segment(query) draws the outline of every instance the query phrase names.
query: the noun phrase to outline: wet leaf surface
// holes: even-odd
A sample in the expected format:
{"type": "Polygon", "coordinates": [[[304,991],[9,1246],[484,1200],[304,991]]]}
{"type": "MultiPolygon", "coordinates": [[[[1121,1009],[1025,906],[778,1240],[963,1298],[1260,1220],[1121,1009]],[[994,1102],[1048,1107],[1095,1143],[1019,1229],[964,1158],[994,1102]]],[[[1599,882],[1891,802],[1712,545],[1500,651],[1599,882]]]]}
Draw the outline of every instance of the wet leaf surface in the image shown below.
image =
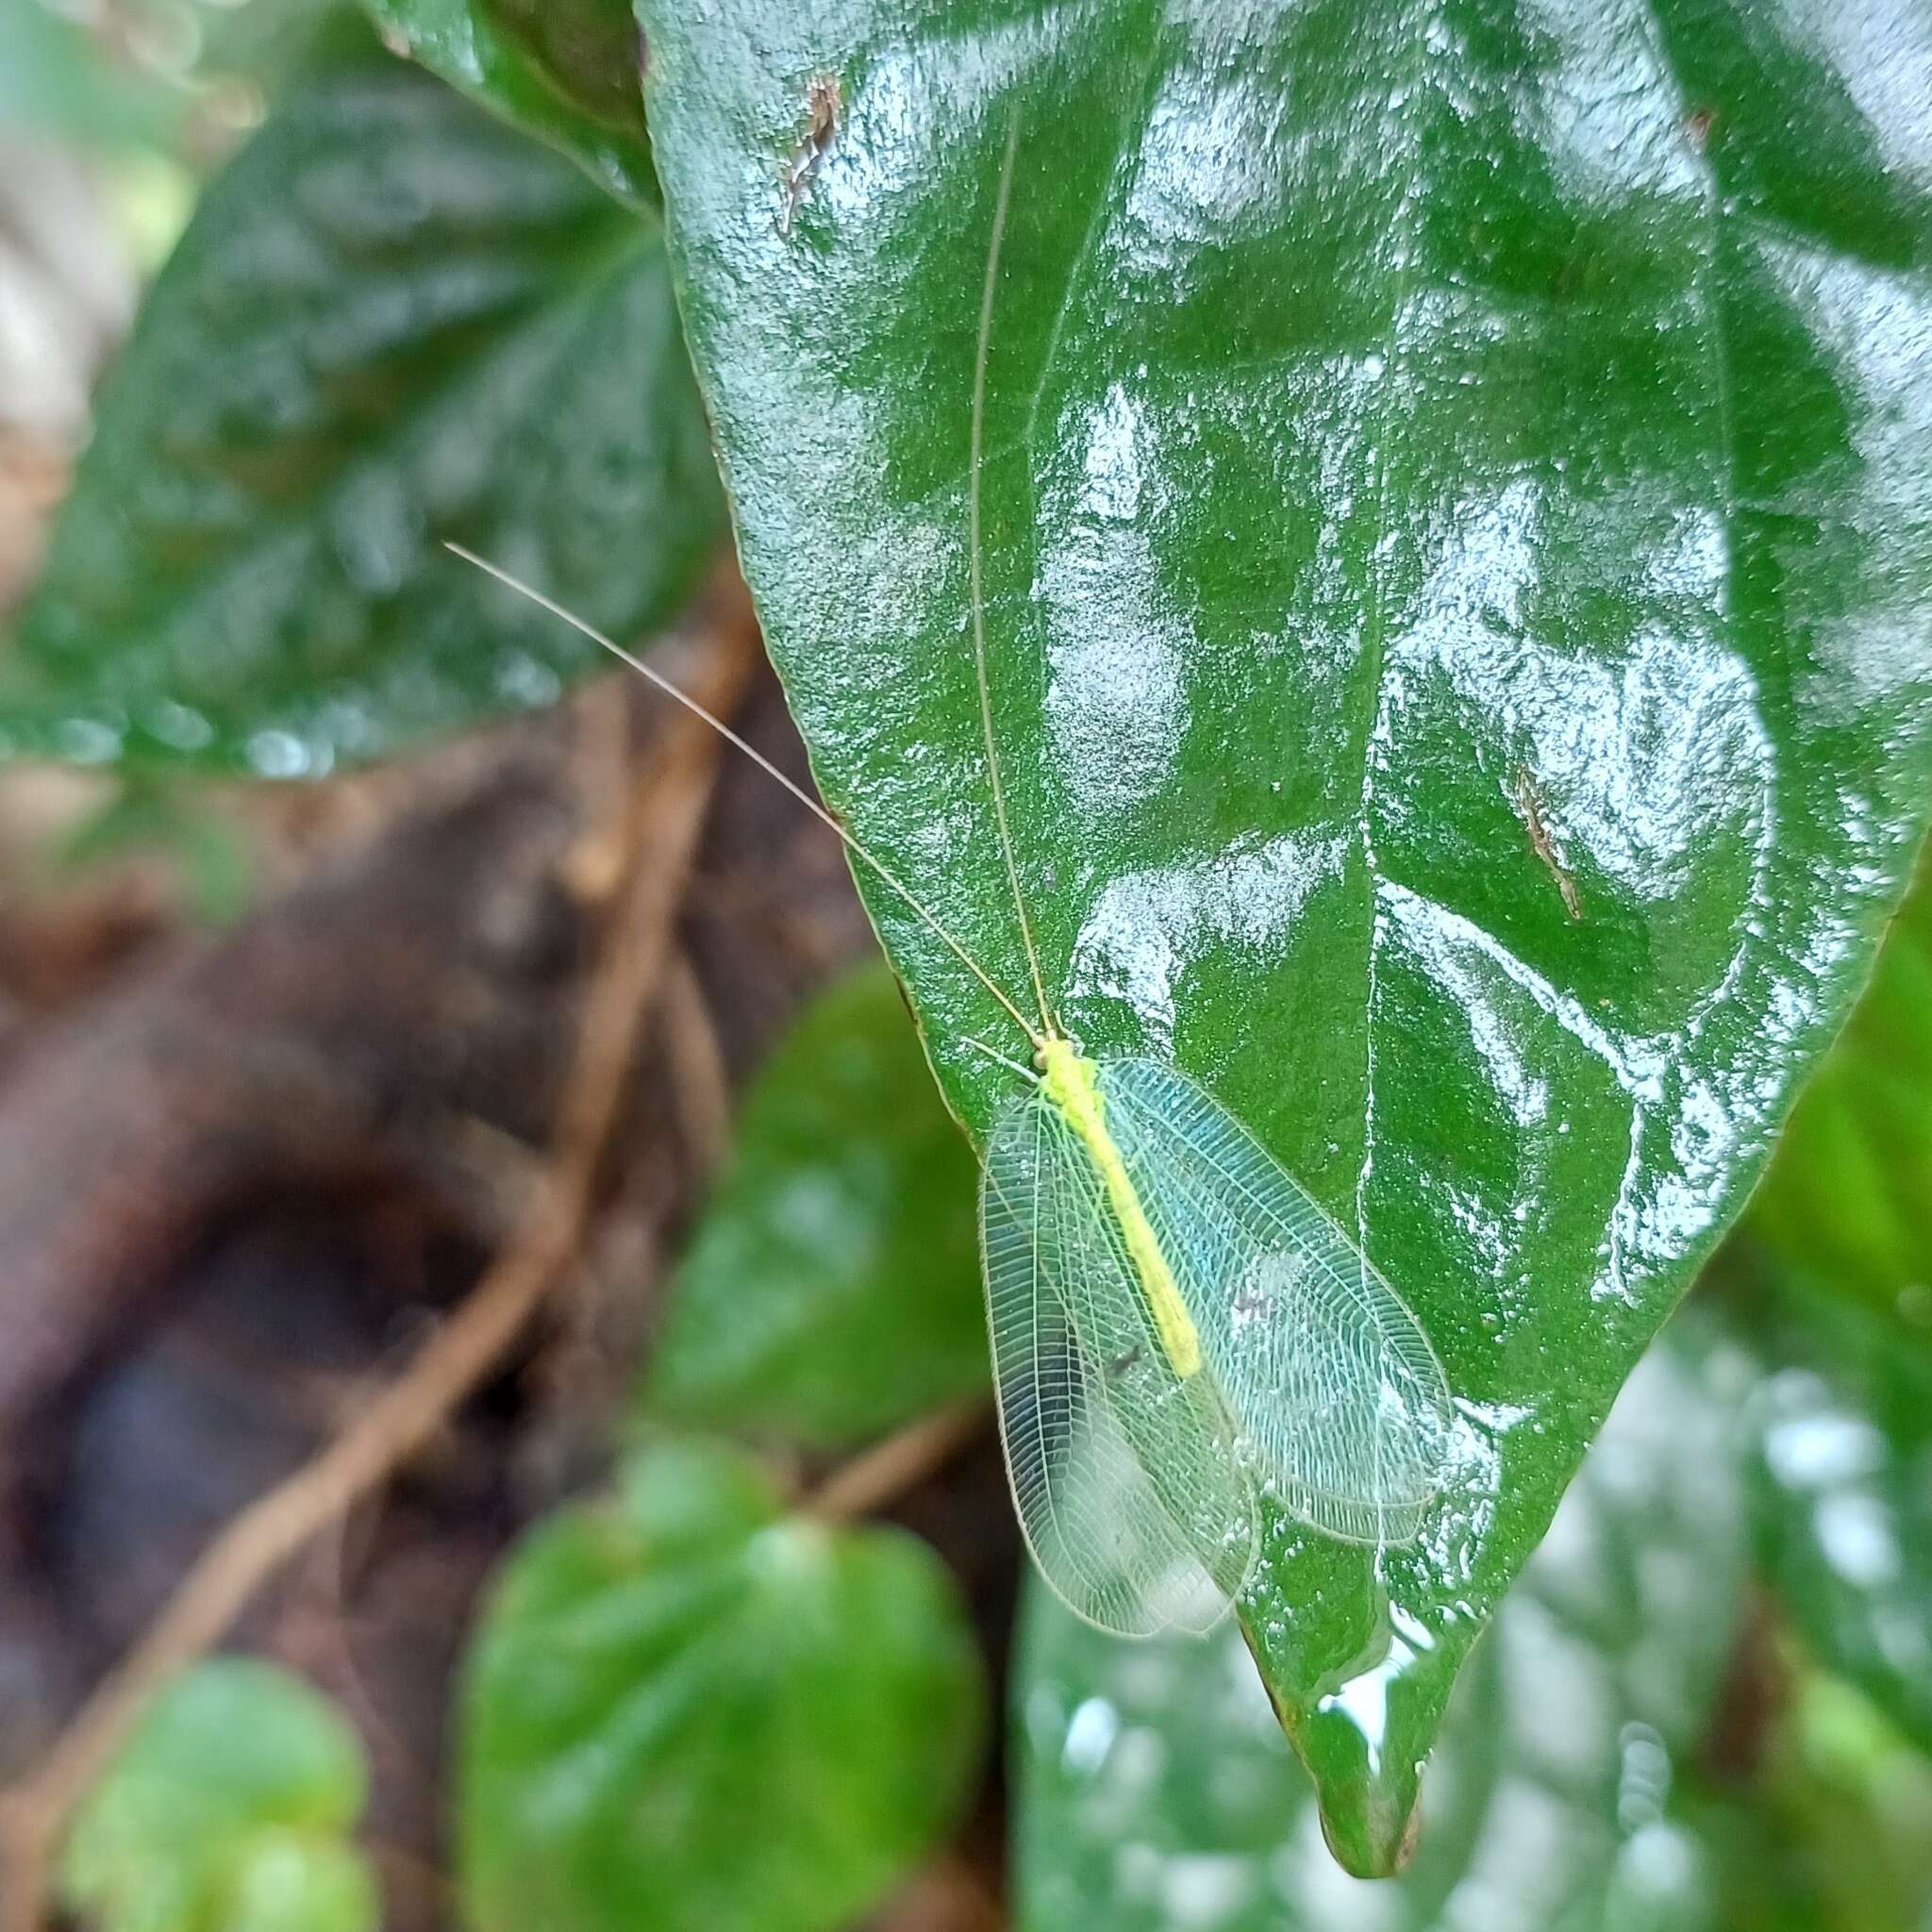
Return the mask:
{"type": "Polygon", "coordinates": [[[1014,1690],[1018,1920],[1024,1932],[1407,1932],[1479,1924],[1493,1932],[1579,1926],[1708,1926],[1704,1851],[1673,1813],[1673,1785],[1712,1704],[1741,1605],[1746,1558],[1737,1406],[1749,1368],[1739,1350],[1713,1347],[1702,1328],[1686,1341],[1661,1345],[1634,1375],[1539,1550],[1458,1687],[1423,1803],[1415,1859],[1400,1879],[1366,1884],[1344,1875],[1327,1851],[1307,1773],[1294,1761],[1234,1627],[1207,1640],[1125,1645],[1076,1623],[1039,1587],[1032,1590],[1014,1690]]]}
{"type": "MultiPolygon", "coordinates": [[[[1932,225],[1915,106],[1893,82],[1912,9],[1887,3],[1852,31],[1787,5],[1315,6],[1259,15],[1119,3],[1021,14],[981,4],[643,4],[649,109],[687,323],[768,638],[829,801],[1018,997],[1028,975],[994,831],[969,640],[966,485],[978,303],[1008,127],[1018,143],[986,374],[985,569],[991,693],[1024,892],[1058,1014],[1091,1050],[1170,1057],[1249,1124],[1397,1284],[1438,1347],[1466,1425],[1441,1508],[1416,1546],[1374,1560],[1277,1518],[1243,1620],[1276,1707],[1319,1779],[1333,1840],[1358,1872],[1393,1865],[1456,1669],[1542,1531],[1618,1387],[1752,1181],[1794,1081],[1839,1024],[1907,863],[1926,797],[1932,225]]],[[[1015,1081],[963,1041],[1019,1045],[1011,1022],[891,894],[861,879],[958,1116],[980,1137],[1015,1081]]]]}
{"type": "Polygon", "coordinates": [[[669,1290],[669,1314],[650,1355],[639,1408],[643,1418],[828,1448],[856,1443],[989,1386],[974,1209],[974,1161],[939,1099],[891,973],[876,960],[834,984],[801,1015],[758,1074],[743,1100],[730,1161],[669,1290]]]}
{"type": "Polygon", "coordinates": [[[453,537],[540,580],[608,628],[629,636],[668,619],[687,595],[723,527],[714,467],[683,349],[658,233],[591,187],[579,171],[424,74],[376,50],[352,21],[213,186],[154,290],[99,405],[96,433],[57,529],[45,574],[0,670],[0,751],[236,768],[276,778],[314,774],[477,719],[546,702],[599,655],[446,556],[453,537]]]}
{"type": "Polygon", "coordinates": [[[656,209],[658,194],[641,100],[641,43],[627,0],[364,0],[392,45],[579,161],[594,180],[622,201],[641,209],[656,209]]]}
{"type": "Polygon", "coordinates": [[[242,1658],[201,1663],[159,1693],[120,1757],[79,1813],[63,1856],[60,1882],[62,1903],[103,1932],[375,1932],[379,1914],[374,1875],[348,1838],[363,1807],[367,1773],[360,1743],[338,1710],[304,1682],[265,1664],[242,1658]]]}
{"type": "Polygon", "coordinates": [[[974,1772],[984,1720],[983,1685],[972,1634],[948,1573],[926,1546],[897,1529],[840,1527],[782,1513],[757,1466],[722,1448],[673,1443],[634,1460],[614,1501],[565,1510],[538,1527],[512,1556],[474,1638],[461,1709],[459,1852],[467,1924],[484,1932],[567,1926],[574,1932],[830,1932],[852,1922],[917,1864],[954,1822],[974,1772]]]}

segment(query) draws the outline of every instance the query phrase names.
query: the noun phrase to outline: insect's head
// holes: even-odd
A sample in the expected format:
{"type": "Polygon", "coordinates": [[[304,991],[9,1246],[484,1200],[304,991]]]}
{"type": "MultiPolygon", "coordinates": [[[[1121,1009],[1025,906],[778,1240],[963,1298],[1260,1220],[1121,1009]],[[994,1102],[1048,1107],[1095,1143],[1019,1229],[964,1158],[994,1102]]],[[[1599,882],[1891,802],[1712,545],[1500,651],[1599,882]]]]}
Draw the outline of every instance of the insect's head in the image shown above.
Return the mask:
{"type": "Polygon", "coordinates": [[[1035,1065],[1049,1090],[1080,1081],[1085,1063],[1077,1042],[1053,1030],[1045,1034],[1036,1043],[1035,1065]]]}
{"type": "Polygon", "coordinates": [[[1043,1076],[1049,1074],[1057,1063],[1085,1058],[1085,1049],[1080,1041],[1061,1027],[1057,1019],[1049,1019],[1040,1032],[1030,1032],[1033,1050],[1032,1062],[1036,1071],[1043,1076]]]}

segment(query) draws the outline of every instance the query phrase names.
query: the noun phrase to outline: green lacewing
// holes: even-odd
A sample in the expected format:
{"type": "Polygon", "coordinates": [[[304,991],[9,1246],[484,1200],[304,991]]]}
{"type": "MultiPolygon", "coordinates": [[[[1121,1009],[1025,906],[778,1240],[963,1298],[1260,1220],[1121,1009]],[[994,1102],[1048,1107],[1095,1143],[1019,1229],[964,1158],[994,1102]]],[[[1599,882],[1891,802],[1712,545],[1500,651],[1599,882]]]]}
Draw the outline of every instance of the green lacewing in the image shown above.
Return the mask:
{"type": "Polygon", "coordinates": [[[457,544],[451,549],[605,647],[707,723],[794,795],[933,932],[1005,1009],[1027,1045],[1027,1063],[973,1041],[1020,1082],[995,1120],[984,1152],[980,1213],[989,1325],[1002,1441],[1022,1533],[1046,1583],[1078,1616],[1122,1636],[1212,1627],[1254,1575],[1262,1494],[1326,1535],[1384,1547],[1414,1540],[1441,1487],[1454,1420],[1444,1374],[1412,1311],[1357,1246],[1238,1120],[1188,1076],[1153,1059],[1086,1057],[1055,1020],[1019,878],[991,713],[981,562],[980,492],[989,339],[1017,144],[1017,121],[1009,126],[995,202],[981,302],[971,413],[966,514],[970,612],[989,795],[1037,1008],[1032,1019],[882,861],[737,733],[657,671],[549,598],[457,544]]]}

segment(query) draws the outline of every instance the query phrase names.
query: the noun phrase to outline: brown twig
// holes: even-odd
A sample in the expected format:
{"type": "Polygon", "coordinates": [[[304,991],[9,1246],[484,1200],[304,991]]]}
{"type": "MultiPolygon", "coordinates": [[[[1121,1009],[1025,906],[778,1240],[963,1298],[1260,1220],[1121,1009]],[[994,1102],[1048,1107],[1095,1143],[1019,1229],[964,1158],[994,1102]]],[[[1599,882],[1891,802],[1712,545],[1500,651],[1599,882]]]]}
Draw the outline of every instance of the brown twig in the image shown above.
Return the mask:
{"type": "Polygon", "coordinates": [[[1526,763],[1518,766],[1512,801],[1523,817],[1534,853],[1553,877],[1568,918],[1578,922],[1583,916],[1581,898],[1574,877],[1561,860],[1545,816],[1541,788],[1526,763]]]}
{"type": "MultiPolygon", "coordinates": [[[[629,801],[624,833],[628,887],[616,895],[558,1106],[550,1160],[528,1221],[454,1315],[429,1338],[412,1363],[308,1464],[242,1511],[205,1550],[147,1633],[92,1695],[31,1777],[6,1795],[0,1828],[6,1858],[5,1932],[38,1932],[50,1860],[74,1807],[109,1762],[157,1687],[220,1640],[241,1609],[276,1569],[411,1457],[487,1375],[575,1258],[593,1205],[608,1140],[619,1117],[636,1041],[662,980],[675,914],[708,800],[719,751],[716,737],[695,719],[681,715],[667,721],[659,747],[629,801]]],[[[696,694],[714,711],[732,708],[753,663],[756,633],[741,590],[728,615],[714,624],[696,694]]]]}
{"type": "Polygon", "coordinates": [[[837,75],[822,74],[811,76],[807,89],[808,125],[784,168],[785,207],[779,222],[779,233],[789,238],[794,219],[809,185],[836,134],[842,107],[841,85],[837,75]]]}
{"type": "Polygon", "coordinates": [[[808,1512],[826,1521],[850,1521],[877,1511],[945,1466],[984,1433],[990,1412],[986,1402],[976,1400],[953,1405],[915,1421],[836,1468],[805,1501],[808,1512]]]}
{"type": "Polygon", "coordinates": [[[942,1852],[905,1887],[874,1923],[873,1932],[1005,1932],[1009,1921],[984,1865],[958,1847],[942,1852]]]}
{"type": "Polygon", "coordinates": [[[701,1179],[708,1182],[717,1174],[729,1141],[731,1115],[729,1078],[718,1033],[704,990],[687,954],[681,950],[674,953],[667,971],[662,1008],[673,1101],[687,1158],[701,1179]]]}

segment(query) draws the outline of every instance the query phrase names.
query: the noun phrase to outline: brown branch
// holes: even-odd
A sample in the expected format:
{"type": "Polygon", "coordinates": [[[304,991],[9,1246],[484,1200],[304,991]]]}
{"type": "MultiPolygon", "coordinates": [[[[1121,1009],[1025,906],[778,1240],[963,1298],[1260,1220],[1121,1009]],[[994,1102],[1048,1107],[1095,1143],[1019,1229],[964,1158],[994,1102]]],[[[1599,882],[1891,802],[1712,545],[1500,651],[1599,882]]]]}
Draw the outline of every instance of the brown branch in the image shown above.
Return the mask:
{"type": "Polygon", "coordinates": [[[807,1511],[823,1519],[847,1522],[878,1511],[947,1465],[984,1433],[990,1413],[986,1402],[977,1400],[952,1405],[913,1422],[835,1469],[805,1501],[807,1511]]]}
{"type": "Polygon", "coordinates": [[[708,1184],[719,1172],[729,1144],[731,1123],[730,1085],[723,1049],[703,987],[687,954],[680,950],[671,958],[663,993],[662,1008],[672,1094],[687,1158],[702,1181],[708,1184]]]}
{"type": "MultiPolygon", "coordinates": [[[[676,910],[709,797],[720,746],[710,730],[681,714],[668,721],[657,753],[630,799],[622,834],[627,884],[615,897],[558,1107],[551,1157],[528,1222],[458,1309],[428,1340],[412,1363],[308,1464],[242,1511],[206,1549],[144,1637],[95,1690],[31,1777],[8,1794],[0,1813],[0,1844],[6,1851],[5,1932],[38,1932],[50,1861],[74,1807],[109,1763],[157,1687],[220,1640],[241,1609],[276,1569],[417,1452],[488,1374],[578,1255],[640,1033],[662,981],[676,910]]],[[[712,709],[730,710],[755,661],[756,633],[741,589],[731,613],[714,625],[695,693],[712,709]]]]}
{"type": "Polygon", "coordinates": [[[1518,766],[1512,801],[1523,817],[1534,853],[1553,877],[1568,917],[1576,922],[1583,917],[1582,903],[1574,876],[1562,862],[1548,825],[1540,787],[1527,764],[1518,766]]]}

